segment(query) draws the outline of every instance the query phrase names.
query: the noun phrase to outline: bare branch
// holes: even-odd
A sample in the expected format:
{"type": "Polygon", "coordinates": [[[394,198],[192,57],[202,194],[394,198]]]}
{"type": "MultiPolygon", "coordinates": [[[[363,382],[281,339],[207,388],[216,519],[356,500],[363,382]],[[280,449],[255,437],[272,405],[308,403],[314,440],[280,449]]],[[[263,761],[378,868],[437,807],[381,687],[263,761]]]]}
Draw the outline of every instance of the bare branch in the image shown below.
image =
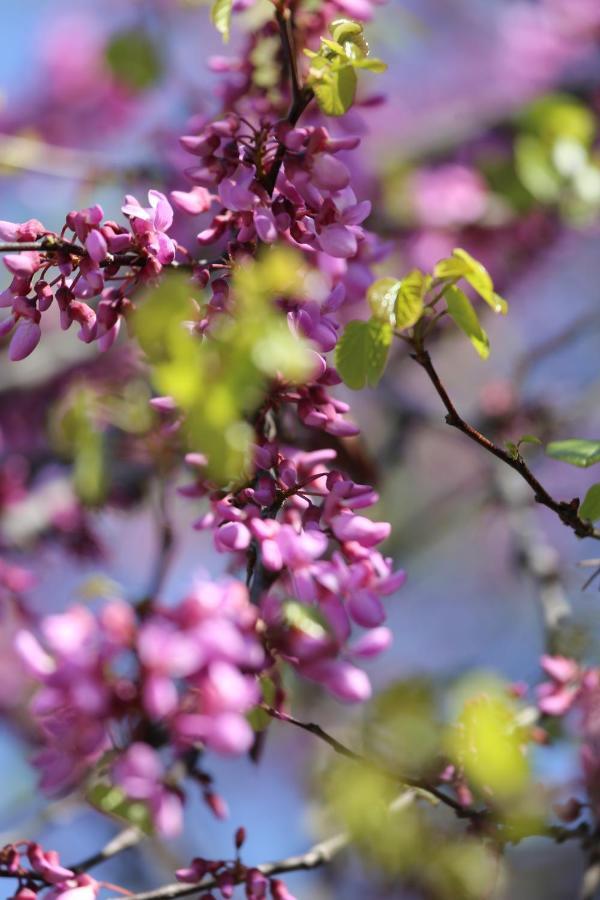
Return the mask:
{"type": "MultiPolygon", "coordinates": [[[[341,833],[313,845],[305,854],[290,857],[277,861],[258,865],[253,867],[267,877],[298,871],[304,871],[314,869],[328,863],[341,851],[348,846],[350,839],[349,835],[341,833]]],[[[217,886],[217,882],[212,879],[195,884],[172,883],[153,890],[137,894],[128,895],[128,900],[171,900],[205,891],[209,891],[217,886]]],[[[243,868],[236,883],[241,883],[245,878],[246,874],[243,868]]],[[[115,896],[108,900],[123,900],[115,896]]]]}
{"type": "Polygon", "coordinates": [[[442,382],[432,362],[430,354],[420,346],[412,356],[422,367],[427,374],[447,411],[446,420],[447,424],[457,429],[518,473],[529,485],[533,491],[535,501],[556,513],[563,523],[574,531],[577,537],[584,538],[589,537],[600,540],[600,530],[596,529],[591,522],[581,519],[578,514],[579,498],[568,501],[559,501],[553,498],[531,471],[520,454],[513,456],[506,450],[497,445],[461,417],[442,382]]]}

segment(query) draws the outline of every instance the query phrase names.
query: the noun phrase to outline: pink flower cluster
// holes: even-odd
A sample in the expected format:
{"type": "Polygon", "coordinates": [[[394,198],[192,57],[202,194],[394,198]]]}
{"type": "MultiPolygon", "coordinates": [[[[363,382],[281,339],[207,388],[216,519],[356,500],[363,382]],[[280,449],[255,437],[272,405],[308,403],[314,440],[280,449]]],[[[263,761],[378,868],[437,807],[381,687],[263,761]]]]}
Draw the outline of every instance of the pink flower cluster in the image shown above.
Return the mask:
{"type": "MultiPolygon", "coordinates": [[[[234,235],[239,245],[259,240],[269,244],[282,238],[305,251],[321,251],[335,258],[346,259],[354,257],[364,236],[361,224],[370,213],[370,202],[358,202],[349,185],[350,174],[345,164],[336,158],[336,153],[356,147],[360,139],[354,137],[332,138],[324,127],[292,127],[282,124],[259,131],[234,113],[205,126],[200,133],[181,137],[182,146],[198,159],[198,164],[185,170],[188,178],[200,188],[215,190],[221,208],[208,227],[197,234],[200,245],[212,244],[227,233],[234,235]],[[285,160],[278,172],[272,195],[266,187],[264,173],[258,174],[264,165],[268,176],[270,167],[275,166],[280,147],[285,150],[285,160]]],[[[174,198],[185,212],[195,213],[196,207],[185,193],[174,198]]]]}
{"type": "MultiPolygon", "coordinates": [[[[177,879],[184,884],[198,884],[207,877],[215,882],[220,895],[225,900],[233,897],[236,884],[242,884],[246,900],[267,900],[268,895],[274,900],[295,900],[283,881],[274,877],[267,877],[257,868],[245,866],[239,856],[239,852],[245,840],[246,832],[244,828],[238,828],[235,835],[235,845],[238,856],[233,861],[213,860],[197,857],[192,860],[189,866],[178,870],[176,874],[177,879]]],[[[206,900],[214,900],[214,894],[203,893],[200,897],[206,900]]]]}
{"type": "Polygon", "coordinates": [[[108,750],[114,750],[115,734],[119,734],[118,745],[129,748],[112,763],[112,778],[130,796],[147,802],[158,830],[174,834],[180,828],[182,796],[170,787],[166,765],[153,745],[168,747],[172,761],[185,754],[189,747],[200,744],[220,754],[240,754],[250,749],[254,735],[245,715],[261,698],[256,675],[265,665],[265,655],[256,635],[257,611],[249,602],[246,588],[238,582],[198,582],[178,606],[145,609],[137,615],[129,604],[117,600],[109,602],[96,613],[78,605],[63,614],[47,616],[40,621],[41,642],[29,629],[18,633],[15,644],[29,671],[41,685],[30,706],[39,727],[42,746],[34,761],[41,771],[41,785],[44,790],[62,790],[80,781],[108,750]]]}
{"type": "Polygon", "coordinates": [[[20,224],[0,221],[0,238],[17,244],[42,240],[40,249],[8,253],[2,260],[13,278],[9,287],[0,294],[0,307],[11,308],[11,315],[0,324],[0,337],[13,332],[9,350],[11,360],[22,360],[34,350],[41,338],[40,319],[55,299],[59,309],[61,329],[68,330],[74,322],[79,326],[78,338],[85,342],[98,341],[99,349],[106,350],[111,346],[119,332],[121,316],[128,308],[127,294],[141,283],[157,276],[164,266],[174,262],[177,246],[167,233],[172,225],[173,211],[168,199],[160,191],[149,190],[147,207],[143,207],[133,196],[127,196],[122,211],[129,218],[130,227],[126,228],[112,221],[103,222],[104,214],[100,205],[69,213],[60,235],[47,231],[39,221],[33,220],[20,224]],[[49,272],[54,266],[59,272],[49,281],[49,272]],[[96,309],[88,302],[100,296],[96,309]],[[110,285],[113,279],[119,284],[118,289],[110,285]]]}
{"type": "Polygon", "coordinates": [[[8,900],[38,900],[40,890],[44,890],[44,900],[96,900],[101,885],[87,873],[78,874],[63,866],[56,851],[44,851],[38,843],[24,841],[17,844],[10,844],[0,850],[0,874],[18,879],[18,889],[8,900]]]}
{"type": "Polygon", "coordinates": [[[592,806],[597,815],[600,811],[600,717],[598,713],[600,706],[600,667],[584,668],[574,660],[560,656],[544,656],[541,661],[543,669],[550,679],[538,687],[538,705],[542,713],[553,716],[564,716],[574,709],[579,715],[577,728],[581,741],[580,757],[586,789],[592,806]]]}
{"type": "Polygon", "coordinates": [[[211,498],[211,510],[196,523],[196,528],[211,528],[217,551],[233,553],[240,565],[246,565],[249,551],[256,559],[254,577],[263,580],[259,596],[262,616],[269,629],[269,643],[305,677],[318,681],[342,701],[362,701],[371,694],[368,676],[352,662],[375,656],[389,645],[392,634],[382,626],[386,615],[381,599],[397,590],[405,580],[404,571],[393,572],[391,559],[384,558],[376,547],[390,535],[389,523],[372,521],[358,512],[374,504],[379,497],[370,486],[357,484],[336,469],[330,470],[328,464],[336,457],[333,450],[303,452],[268,442],[256,448],[257,477],[253,486],[232,494],[215,493],[211,498]],[[318,613],[322,626],[307,630],[285,621],[285,600],[292,598],[318,613]],[[355,627],[367,632],[349,644],[355,627]]]}

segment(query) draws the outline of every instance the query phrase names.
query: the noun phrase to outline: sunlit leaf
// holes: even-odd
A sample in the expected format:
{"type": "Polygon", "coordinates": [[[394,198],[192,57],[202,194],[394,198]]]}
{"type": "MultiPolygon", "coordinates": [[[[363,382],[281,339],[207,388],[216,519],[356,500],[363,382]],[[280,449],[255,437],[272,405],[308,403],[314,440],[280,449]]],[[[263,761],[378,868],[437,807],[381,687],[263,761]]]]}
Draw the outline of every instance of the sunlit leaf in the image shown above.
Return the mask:
{"type": "Polygon", "coordinates": [[[578,511],[581,518],[593,521],[600,519],[600,483],[597,483],[588,490],[584,499],[580,506],[578,511]]]}
{"type": "Polygon", "coordinates": [[[495,293],[492,280],[484,266],[463,249],[457,247],[453,252],[452,257],[442,260],[436,265],[434,273],[436,278],[457,280],[463,277],[493,310],[498,313],[506,314],[508,306],[505,300],[495,293]]]}
{"type": "Polygon", "coordinates": [[[546,448],[546,453],[553,458],[581,468],[586,468],[600,462],[600,441],[596,440],[578,439],[569,439],[550,443],[546,448]]]}
{"type": "Polygon", "coordinates": [[[377,280],[371,284],[367,291],[367,300],[373,317],[379,320],[395,325],[396,320],[395,307],[399,289],[402,281],[392,277],[385,277],[377,280]]]}
{"type": "Polygon", "coordinates": [[[117,817],[130,825],[134,825],[147,834],[152,834],[152,820],[149,808],[143,801],[130,799],[120,788],[107,781],[98,781],[87,791],[87,799],[90,804],[105,814],[117,817]]]}
{"type": "Polygon", "coordinates": [[[331,69],[323,73],[318,81],[314,81],[312,85],[318,105],[326,115],[336,117],[344,115],[352,106],[355,98],[357,77],[353,67],[347,65],[337,69],[331,69]]]}
{"type": "Polygon", "coordinates": [[[348,387],[358,391],[366,386],[373,387],[377,385],[384,371],[393,335],[391,324],[373,318],[368,321],[353,321],[348,323],[336,348],[335,361],[338,372],[348,387]]]}
{"type": "Polygon", "coordinates": [[[475,311],[468,297],[458,288],[451,286],[444,293],[448,309],[448,314],[469,339],[477,352],[484,359],[488,359],[490,348],[488,336],[482,327],[475,311]]]}
{"type": "Polygon", "coordinates": [[[233,0],[214,0],[211,11],[211,20],[218,31],[222,34],[224,42],[228,42],[230,35],[231,16],[232,12],[233,0]]]}
{"type": "Polygon", "coordinates": [[[529,765],[524,749],[524,738],[517,720],[515,707],[509,697],[498,690],[482,690],[467,699],[457,722],[451,731],[448,740],[449,751],[456,763],[464,767],[468,779],[482,791],[491,791],[500,801],[520,793],[527,787],[529,780],[529,765]]]}
{"type": "Polygon", "coordinates": [[[430,278],[426,276],[419,270],[415,269],[402,279],[396,298],[395,309],[396,327],[401,330],[413,326],[420,318],[423,312],[424,304],[424,297],[430,283],[430,278]]]}

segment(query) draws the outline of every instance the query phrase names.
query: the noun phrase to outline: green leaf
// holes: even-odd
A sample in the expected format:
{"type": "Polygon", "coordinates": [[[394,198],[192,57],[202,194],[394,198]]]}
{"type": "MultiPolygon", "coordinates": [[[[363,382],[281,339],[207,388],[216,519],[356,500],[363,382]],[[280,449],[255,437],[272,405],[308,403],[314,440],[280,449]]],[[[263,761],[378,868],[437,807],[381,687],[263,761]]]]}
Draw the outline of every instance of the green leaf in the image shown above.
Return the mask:
{"type": "Polygon", "coordinates": [[[550,457],[570,464],[582,468],[586,468],[600,462],[600,440],[574,439],[553,442],[547,445],[546,452],[550,457]]]}
{"type": "Polygon", "coordinates": [[[536,445],[542,445],[542,441],[537,437],[533,435],[528,434],[523,436],[519,439],[518,444],[520,445],[524,443],[536,445]]]}
{"type": "Polygon", "coordinates": [[[392,277],[385,277],[377,280],[371,284],[367,291],[367,300],[374,318],[381,321],[388,322],[394,327],[396,320],[395,308],[399,290],[401,285],[401,281],[392,277]]]}
{"type": "Polygon", "coordinates": [[[364,69],[365,70],[370,71],[376,74],[380,74],[386,71],[388,67],[385,62],[378,58],[362,58],[355,60],[353,64],[354,68],[364,69]]]}
{"type": "Polygon", "coordinates": [[[430,280],[419,270],[415,269],[402,279],[396,299],[395,307],[396,327],[402,330],[412,326],[419,320],[423,312],[424,304],[424,297],[429,285],[430,280]]]}
{"type": "Polygon", "coordinates": [[[317,607],[309,606],[294,600],[288,600],[283,605],[283,614],[284,620],[288,625],[301,631],[307,635],[316,639],[324,638],[328,635],[329,629],[327,621],[325,617],[317,607]]]}
{"type": "Polygon", "coordinates": [[[218,31],[222,34],[224,42],[228,42],[230,34],[230,28],[233,0],[214,0],[211,10],[211,20],[218,31]]]}
{"type": "Polygon", "coordinates": [[[578,511],[581,518],[593,521],[600,519],[600,482],[592,486],[587,492],[585,497],[578,511]]]}
{"type": "Polygon", "coordinates": [[[348,323],[336,348],[335,359],[337,369],[345,384],[353,390],[360,390],[366,386],[373,387],[377,385],[384,371],[393,335],[391,324],[373,318],[368,321],[353,321],[348,323]]]}
{"type": "Polygon", "coordinates": [[[115,816],[137,827],[147,834],[152,834],[153,829],[151,815],[147,804],[141,801],[131,799],[118,787],[107,781],[98,781],[90,787],[87,793],[87,800],[104,814],[115,816]]]}
{"type": "Polygon", "coordinates": [[[118,81],[135,91],[143,91],[153,86],[163,73],[163,63],[156,44],[142,31],[135,29],[129,29],[119,32],[113,36],[106,48],[105,54],[107,62],[112,72],[118,81]]]}
{"type": "Polygon", "coordinates": [[[356,91],[357,77],[353,67],[348,64],[338,69],[331,69],[319,80],[311,83],[319,106],[325,114],[336,117],[344,115],[351,107],[354,101],[356,91]]]}
{"type": "Polygon", "coordinates": [[[335,41],[340,43],[349,40],[354,40],[358,37],[363,34],[363,26],[358,22],[354,20],[345,18],[339,18],[334,20],[330,24],[330,32],[335,41]]]}
{"type": "Polygon", "coordinates": [[[492,280],[484,266],[463,249],[455,248],[452,257],[442,260],[435,267],[434,274],[436,278],[449,279],[464,278],[493,310],[498,313],[506,314],[508,306],[505,300],[495,293],[492,280]]]}
{"type": "Polygon", "coordinates": [[[515,161],[515,167],[517,174],[525,188],[539,201],[546,203],[551,203],[558,200],[561,190],[561,178],[552,163],[550,151],[538,137],[526,133],[517,137],[514,147],[515,161]]]}
{"type": "Polygon", "coordinates": [[[455,286],[449,286],[444,295],[447,303],[449,314],[457,326],[464,332],[471,342],[478,354],[484,359],[488,358],[490,351],[489,339],[481,325],[474,308],[465,293],[455,286]]]}

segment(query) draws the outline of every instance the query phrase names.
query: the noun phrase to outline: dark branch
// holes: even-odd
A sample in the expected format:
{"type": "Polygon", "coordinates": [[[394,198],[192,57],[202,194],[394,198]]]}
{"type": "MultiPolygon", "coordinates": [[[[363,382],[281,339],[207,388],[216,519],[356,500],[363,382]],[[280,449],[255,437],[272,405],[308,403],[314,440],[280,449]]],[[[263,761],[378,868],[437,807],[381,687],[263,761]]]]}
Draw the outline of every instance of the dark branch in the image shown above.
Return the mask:
{"type": "Polygon", "coordinates": [[[382,766],[376,761],[359,754],[347,747],[315,723],[305,722],[271,708],[264,706],[265,711],[275,719],[291,724],[317,737],[328,745],[338,754],[355,761],[365,767],[377,772],[393,782],[419,789],[431,795],[438,801],[452,809],[456,816],[462,819],[481,820],[487,816],[487,811],[464,806],[443,791],[430,784],[424,779],[390,770],[382,766]]]}
{"type": "MultiPolygon", "coordinates": [[[[88,255],[87,250],[82,246],[64,239],[51,236],[46,236],[36,241],[28,242],[8,242],[0,243],[0,253],[7,253],[31,251],[42,253],[48,256],[55,254],[69,255],[83,258],[88,255]]],[[[144,266],[148,259],[145,255],[130,253],[123,253],[119,254],[110,254],[98,265],[104,268],[116,264],[135,267],[144,266]]],[[[172,269],[190,269],[194,263],[173,261],[164,267],[172,269]]],[[[211,265],[208,260],[198,260],[196,265],[211,265]]]]}
{"type": "Polygon", "coordinates": [[[520,455],[513,457],[508,451],[497,445],[461,417],[448,394],[433,364],[429,353],[423,348],[416,348],[413,358],[420,364],[427,374],[447,411],[446,420],[447,424],[457,429],[518,473],[526,481],[533,491],[535,501],[556,513],[563,523],[574,531],[577,537],[584,538],[588,537],[600,540],[600,530],[596,529],[591,522],[581,519],[578,514],[579,498],[568,501],[559,501],[553,498],[534,475],[520,455]]]}
{"type": "MultiPolygon", "coordinates": [[[[293,23],[290,11],[284,8],[282,4],[278,4],[276,8],[276,16],[282,42],[282,48],[287,71],[289,75],[292,98],[291,104],[286,120],[293,128],[314,97],[312,89],[301,85],[298,74],[296,50],[293,33],[293,23]]],[[[285,157],[285,146],[280,142],[271,166],[263,179],[263,185],[269,195],[273,193],[279,172],[285,157]]]]}

